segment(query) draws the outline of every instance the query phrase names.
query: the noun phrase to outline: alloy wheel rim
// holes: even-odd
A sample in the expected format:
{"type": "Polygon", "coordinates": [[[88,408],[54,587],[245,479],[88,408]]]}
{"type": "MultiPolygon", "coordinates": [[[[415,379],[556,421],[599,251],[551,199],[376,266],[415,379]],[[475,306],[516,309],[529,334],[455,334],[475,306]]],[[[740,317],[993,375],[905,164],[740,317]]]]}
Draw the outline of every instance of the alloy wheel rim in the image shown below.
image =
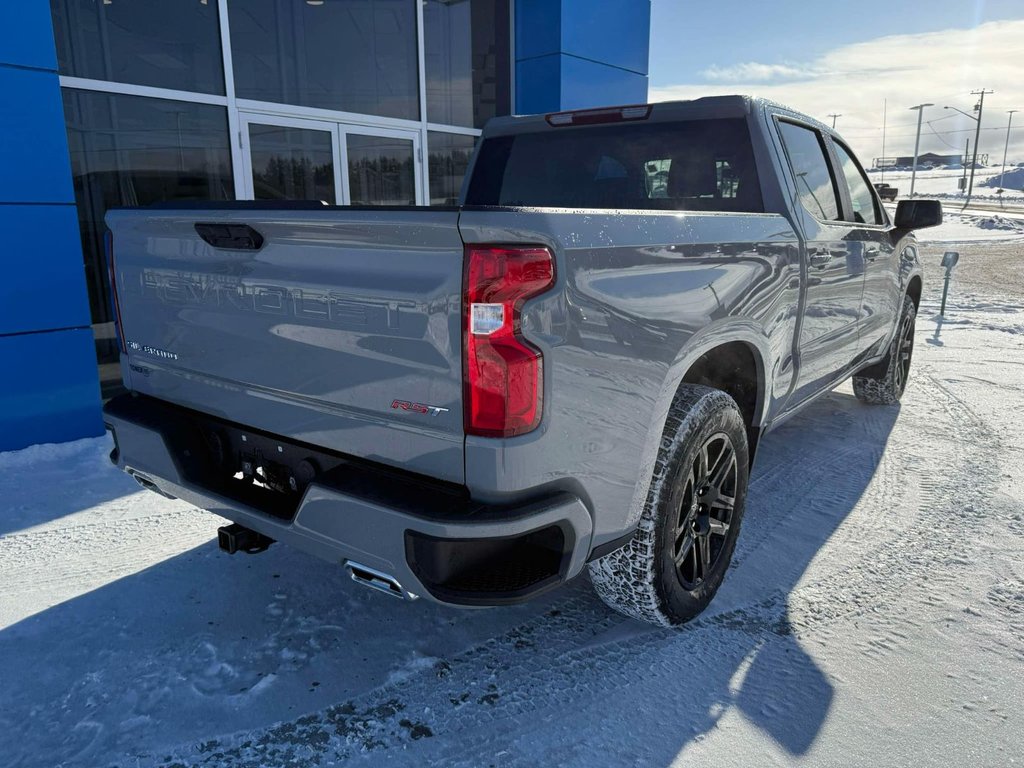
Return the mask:
{"type": "Polygon", "coordinates": [[[673,539],[672,557],[675,570],[680,581],[687,590],[692,591],[704,583],[721,558],[732,523],[738,479],[738,469],[735,447],[726,433],[717,433],[706,440],[698,451],[688,470],[681,502],[672,531],[673,539]]]}
{"type": "Polygon", "coordinates": [[[904,321],[898,341],[897,352],[898,357],[895,371],[897,389],[902,388],[909,376],[909,372],[913,350],[914,336],[914,325],[908,316],[904,321]]]}

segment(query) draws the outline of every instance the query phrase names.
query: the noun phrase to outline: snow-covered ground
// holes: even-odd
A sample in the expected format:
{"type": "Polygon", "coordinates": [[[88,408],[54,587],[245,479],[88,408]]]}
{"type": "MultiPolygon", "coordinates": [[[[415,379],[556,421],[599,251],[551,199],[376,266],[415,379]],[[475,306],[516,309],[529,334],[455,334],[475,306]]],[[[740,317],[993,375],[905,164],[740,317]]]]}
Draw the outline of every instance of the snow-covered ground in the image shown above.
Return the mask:
{"type": "MultiPolygon", "coordinates": [[[[975,169],[973,199],[996,201],[1001,198],[1007,203],[1020,204],[1024,199],[1024,168],[1018,168],[1015,164],[1007,163],[1004,177],[1002,167],[998,165],[975,169]],[[999,187],[1005,189],[1001,196],[996,193],[999,187]]],[[[936,196],[942,198],[964,198],[958,187],[958,182],[964,175],[963,168],[941,167],[932,169],[918,169],[914,186],[915,196],[936,196]]],[[[912,173],[910,169],[892,170],[869,169],[869,177],[872,183],[884,182],[898,188],[900,196],[909,196],[912,173]]]]}
{"type": "MultiPolygon", "coordinates": [[[[976,242],[1003,243],[1024,242],[1024,213],[1009,213],[1005,212],[980,214],[975,212],[963,213],[958,212],[956,207],[947,205],[944,210],[943,223],[937,227],[921,230],[916,234],[921,243],[965,243],[976,242]]],[[[888,206],[894,212],[895,206],[888,206]]]]}
{"type": "Polygon", "coordinates": [[[931,274],[921,311],[910,387],[900,408],[861,407],[845,384],[767,437],[760,450],[733,568],[708,614],[677,632],[643,626],[604,609],[583,578],[534,605],[468,612],[393,600],[353,585],[338,568],[277,545],[258,557],[222,555],[212,539],[219,519],[144,491],[106,462],[107,439],[0,454],[0,764],[7,766],[283,766],[288,765],[529,766],[1012,765],[1024,757],[1024,439],[1020,383],[1024,370],[1024,249],[1019,243],[965,243],[945,320],[936,315],[942,237],[921,246],[931,274]]]}

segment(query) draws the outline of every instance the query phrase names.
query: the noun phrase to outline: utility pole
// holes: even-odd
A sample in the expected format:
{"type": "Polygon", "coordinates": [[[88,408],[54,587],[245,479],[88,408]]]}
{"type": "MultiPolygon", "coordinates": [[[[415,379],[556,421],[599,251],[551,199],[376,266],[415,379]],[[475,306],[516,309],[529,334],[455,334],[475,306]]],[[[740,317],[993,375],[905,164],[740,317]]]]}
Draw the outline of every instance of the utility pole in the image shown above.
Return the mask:
{"type": "Polygon", "coordinates": [[[979,91],[971,91],[972,95],[980,95],[979,101],[975,108],[978,114],[973,158],[971,168],[970,178],[968,186],[967,203],[970,202],[972,194],[974,177],[976,168],[979,145],[981,124],[982,120],[984,96],[988,93],[995,93],[991,90],[982,89],[979,91]]]}
{"type": "Polygon", "coordinates": [[[944,109],[952,109],[973,120],[976,122],[976,131],[974,151],[971,163],[970,176],[968,184],[967,195],[964,206],[965,209],[971,200],[979,146],[981,123],[983,112],[984,95],[994,93],[994,91],[983,89],[979,91],[972,91],[971,95],[979,95],[979,102],[975,105],[974,110],[978,113],[977,117],[967,113],[955,107],[944,106],[944,109]]]}
{"type": "Polygon", "coordinates": [[[913,161],[910,194],[913,198],[915,185],[918,159],[920,136],[923,114],[923,108],[935,105],[931,103],[924,103],[914,106],[908,109],[918,111],[918,119],[913,161]]]}
{"type": "MultiPolygon", "coordinates": [[[[887,106],[887,99],[883,99],[883,122],[882,145],[882,159],[884,160],[886,157],[885,153],[886,141],[887,106]]],[[[881,181],[884,182],[884,171],[885,167],[883,163],[881,175],[881,181]]]]}
{"type": "Polygon", "coordinates": [[[842,116],[842,114],[831,114],[831,112],[828,116],[832,118],[832,128],[835,129],[836,125],[836,121],[838,117],[842,116]]]}
{"type": "Polygon", "coordinates": [[[960,188],[962,191],[966,191],[967,181],[967,165],[970,154],[970,140],[968,136],[965,145],[965,150],[962,163],[963,171],[960,188]]]}
{"type": "Polygon", "coordinates": [[[1009,116],[1007,128],[1006,139],[1004,145],[1004,152],[999,187],[1003,187],[1004,180],[1008,146],[1012,122],[1012,115],[1019,110],[1014,109],[1007,112],[1009,116]]]}

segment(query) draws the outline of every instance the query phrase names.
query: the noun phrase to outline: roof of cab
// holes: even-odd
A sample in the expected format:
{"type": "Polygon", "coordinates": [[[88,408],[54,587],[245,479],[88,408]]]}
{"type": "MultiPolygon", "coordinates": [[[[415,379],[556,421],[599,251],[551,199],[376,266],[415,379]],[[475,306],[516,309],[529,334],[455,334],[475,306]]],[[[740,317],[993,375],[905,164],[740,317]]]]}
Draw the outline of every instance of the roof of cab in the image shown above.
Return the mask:
{"type": "MultiPolygon", "coordinates": [[[[824,124],[791,108],[763,98],[746,95],[703,96],[699,99],[656,102],[650,104],[651,112],[645,121],[656,122],[686,119],[690,120],[745,117],[754,112],[766,108],[776,108],[813,125],[831,132],[824,124]]],[[[625,107],[643,105],[609,105],[611,106],[574,110],[566,110],[556,113],[525,115],[516,115],[493,118],[485,125],[484,134],[490,136],[511,134],[558,128],[549,124],[547,119],[551,114],[578,113],[619,109],[625,107]]]]}

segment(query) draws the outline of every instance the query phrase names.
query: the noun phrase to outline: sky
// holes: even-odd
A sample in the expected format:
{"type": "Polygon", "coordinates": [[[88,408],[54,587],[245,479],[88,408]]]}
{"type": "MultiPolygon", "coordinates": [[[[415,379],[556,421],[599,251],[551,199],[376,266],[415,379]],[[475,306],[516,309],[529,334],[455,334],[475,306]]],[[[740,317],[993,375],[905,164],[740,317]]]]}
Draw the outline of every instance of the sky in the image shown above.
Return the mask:
{"type": "Polygon", "coordinates": [[[966,138],[974,142],[975,122],[944,106],[956,107],[970,114],[979,97],[970,93],[983,88],[996,91],[985,96],[980,148],[994,165],[1002,161],[1009,109],[1018,109],[1010,138],[1009,162],[1024,162],[1024,0],[860,0],[856,3],[797,0],[652,0],[649,101],[696,98],[704,95],[740,93],[769,97],[831,124],[836,113],[836,128],[867,166],[883,153],[883,111],[885,115],[885,156],[913,155],[917,116],[909,107],[931,101],[934,105],[924,109],[920,153],[962,154],[966,138]]]}

